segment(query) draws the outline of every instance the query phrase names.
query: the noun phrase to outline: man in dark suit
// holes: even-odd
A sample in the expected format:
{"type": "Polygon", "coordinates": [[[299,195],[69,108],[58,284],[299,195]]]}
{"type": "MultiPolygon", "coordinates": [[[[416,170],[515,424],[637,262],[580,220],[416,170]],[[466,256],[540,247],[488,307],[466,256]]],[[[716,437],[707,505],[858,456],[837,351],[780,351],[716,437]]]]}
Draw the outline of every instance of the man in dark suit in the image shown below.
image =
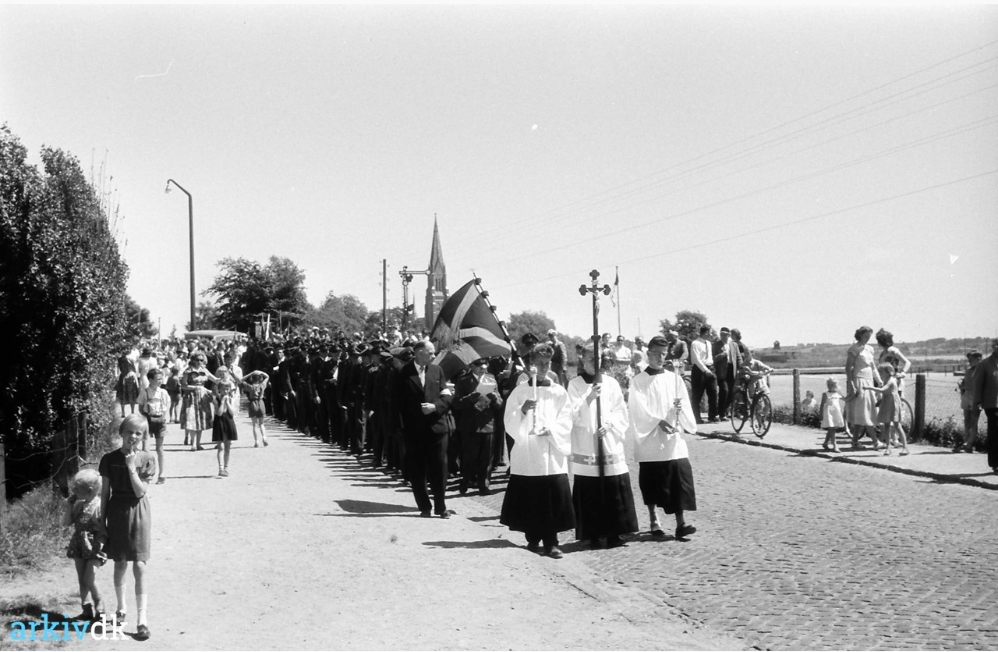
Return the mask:
{"type": "Polygon", "coordinates": [[[427,341],[418,341],[413,346],[414,359],[402,368],[395,380],[396,408],[403,433],[408,479],[411,484],[416,502],[423,517],[430,517],[432,508],[436,515],[447,519],[453,512],[446,509],[445,496],[447,473],[447,450],[448,436],[453,428],[451,413],[452,391],[447,388],[443,370],[431,362],[435,355],[434,345],[427,341]],[[427,480],[433,495],[432,505],[427,493],[427,480]]]}
{"type": "Polygon", "coordinates": [[[727,412],[734,393],[734,384],[736,372],[742,363],[740,350],[736,342],[730,340],[730,330],[723,326],[719,332],[720,337],[719,341],[714,343],[714,367],[718,388],[718,402],[717,411],[719,416],[722,420],[727,417],[727,412]]]}

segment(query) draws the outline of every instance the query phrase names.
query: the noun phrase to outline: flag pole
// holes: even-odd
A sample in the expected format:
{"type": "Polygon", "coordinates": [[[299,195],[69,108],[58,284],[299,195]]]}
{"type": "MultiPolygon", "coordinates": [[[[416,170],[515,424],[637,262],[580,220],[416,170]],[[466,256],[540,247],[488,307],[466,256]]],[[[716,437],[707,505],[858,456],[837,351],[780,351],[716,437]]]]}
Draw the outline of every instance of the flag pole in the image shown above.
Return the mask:
{"type": "Polygon", "coordinates": [[[497,308],[490,302],[488,291],[481,288],[481,279],[474,275],[473,278],[476,288],[479,292],[480,297],[484,300],[491,313],[502,331],[505,341],[510,344],[511,352],[511,356],[519,361],[520,359],[515,346],[513,345],[509,334],[504,323],[496,316],[497,308]]]}
{"type": "Polygon", "coordinates": [[[622,335],[621,320],[621,303],[620,299],[619,278],[619,266],[615,266],[615,276],[617,317],[618,317],[618,335],[622,335]]]}

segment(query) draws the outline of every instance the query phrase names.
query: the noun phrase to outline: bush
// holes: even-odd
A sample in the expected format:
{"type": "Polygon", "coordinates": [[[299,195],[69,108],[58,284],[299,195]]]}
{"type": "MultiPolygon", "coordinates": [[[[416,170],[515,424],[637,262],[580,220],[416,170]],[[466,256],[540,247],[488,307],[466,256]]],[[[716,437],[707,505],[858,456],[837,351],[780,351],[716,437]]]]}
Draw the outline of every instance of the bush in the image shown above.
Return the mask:
{"type": "Polygon", "coordinates": [[[111,230],[107,207],[82,172],[78,160],[56,149],[42,148],[43,172],[27,163],[27,151],[5,125],[0,130],[0,335],[8,355],[0,370],[0,427],[7,455],[7,496],[13,497],[46,480],[54,470],[50,468],[52,440],[77,413],[88,413],[87,444],[95,444],[108,422],[106,408],[115,378],[115,358],[126,343],[127,323],[125,305],[127,270],[111,230]]]}

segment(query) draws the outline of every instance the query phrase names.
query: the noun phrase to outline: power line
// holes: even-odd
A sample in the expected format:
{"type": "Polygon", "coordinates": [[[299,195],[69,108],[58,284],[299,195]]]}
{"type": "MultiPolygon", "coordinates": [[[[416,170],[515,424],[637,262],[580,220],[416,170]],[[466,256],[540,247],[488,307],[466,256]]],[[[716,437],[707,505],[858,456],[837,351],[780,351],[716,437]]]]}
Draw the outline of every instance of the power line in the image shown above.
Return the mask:
{"type": "MultiPolygon", "coordinates": [[[[621,261],[617,265],[639,262],[656,258],[669,254],[679,253],[688,251],[787,227],[810,221],[872,206],[930,191],[981,178],[991,175],[998,174],[998,168],[977,174],[871,201],[783,223],[709,241],[659,252],[645,256],[632,258],[621,261]]],[[[584,269],[577,269],[560,274],[543,278],[533,278],[525,281],[492,286],[496,289],[514,287],[540,281],[548,281],[577,275],[589,270],[591,266],[584,269]]]]}
{"type": "MultiPolygon", "coordinates": [[[[657,171],[638,180],[623,183],[596,194],[514,221],[505,223],[501,228],[479,233],[478,235],[487,237],[492,233],[503,233],[515,228],[520,224],[526,223],[582,205],[589,203],[596,205],[611,201],[618,196],[613,196],[594,201],[601,196],[617,191],[677,169],[694,162],[728,150],[762,136],[818,115],[834,108],[906,80],[997,44],[998,40],[995,40],[875,87],[831,104],[812,112],[762,131],[706,153],[657,171]]],[[[863,106],[872,106],[925,85],[939,81],[994,60],[998,57],[994,57],[975,63],[943,76],[870,103],[863,106]]],[[[742,151],[752,151],[768,143],[773,143],[786,138],[786,135],[742,151]]],[[[718,162],[704,164],[695,169],[709,168],[718,162]]],[[[840,115],[847,115],[863,108],[862,106],[840,115]]],[[[661,180],[649,185],[658,184],[665,180],[661,180]]],[[[817,124],[827,122],[830,118],[817,124]]],[[[625,195],[634,192],[630,190],[625,195]]]]}
{"type": "MultiPolygon", "coordinates": [[[[854,166],[956,135],[994,123],[998,114],[922,139],[884,150],[878,153],[862,156],[855,159],[810,173],[782,181],[735,196],[662,217],[657,217],[639,224],[617,228],[613,234],[619,235],[650,226],[735,202],[766,192],[813,179],[854,166]]],[[[601,240],[606,236],[598,235],[556,246],[546,246],[541,249],[524,253],[511,257],[504,257],[503,261],[508,263],[535,256],[541,253],[549,253],[601,240]]],[[[653,197],[642,203],[653,201],[658,197],[653,197]]]]}

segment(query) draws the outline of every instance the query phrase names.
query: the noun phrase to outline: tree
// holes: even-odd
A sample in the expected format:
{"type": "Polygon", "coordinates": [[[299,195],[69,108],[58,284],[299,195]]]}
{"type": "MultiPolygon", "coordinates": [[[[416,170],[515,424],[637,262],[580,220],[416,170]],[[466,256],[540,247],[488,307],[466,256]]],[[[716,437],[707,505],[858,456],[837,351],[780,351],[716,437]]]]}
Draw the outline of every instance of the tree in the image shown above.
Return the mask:
{"type": "Polygon", "coordinates": [[[126,293],[124,297],[127,329],[129,334],[132,339],[136,340],[152,338],[157,335],[157,328],[149,318],[149,310],[141,307],[126,293]]]}
{"type": "Polygon", "coordinates": [[[9,456],[27,461],[8,465],[7,495],[51,475],[47,452],[55,435],[79,412],[89,413],[86,440],[92,443],[108,424],[115,376],[115,356],[132,345],[127,331],[126,298],[127,267],[122,261],[105,206],[85,177],[77,159],[57,149],[41,149],[42,172],[28,163],[26,149],[4,124],[0,129],[0,333],[6,354],[0,369],[0,433],[9,456]]]}
{"type": "MultiPolygon", "coordinates": [[[[664,319],[660,321],[660,330],[664,336],[670,330],[676,330],[679,334],[679,338],[688,342],[698,338],[700,328],[705,325],[710,325],[706,315],[697,311],[687,310],[681,310],[676,313],[674,322],[664,319]]],[[[710,339],[716,339],[717,335],[712,326],[710,333],[710,339]]]]}
{"type": "Polygon", "coordinates": [[[221,330],[223,329],[220,323],[216,306],[211,301],[202,301],[197,304],[195,312],[196,327],[192,327],[188,322],[187,327],[187,331],[198,330],[221,330]]]}
{"type": "Polygon", "coordinates": [[[781,347],[780,343],[777,339],[775,342],[774,340],[773,348],[774,350],[779,351],[781,347]]]}
{"type": "Polygon", "coordinates": [[[548,330],[555,329],[555,322],[542,311],[535,312],[531,311],[525,311],[510,315],[507,325],[507,329],[513,342],[517,343],[521,340],[522,336],[529,332],[537,336],[539,340],[544,341],[548,330]]]}
{"type": "Polygon", "coordinates": [[[272,256],[264,269],[269,285],[270,310],[282,312],[282,318],[288,321],[290,325],[295,326],[301,323],[304,316],[311,309],[304,290],[305,274],[289,258],[280,258],[272,256]]]}
{"type": "MultiPolygon", "coordinates": [[[[305,275],[290,259],[271,256],[266,266],[243,258],[225,258],[217,264],[221,270],[210,287],[202,294],[216,297],[216,310],[215,325],[221,328],[248,332],[261,313],[268,312],[278,312],[283,325],[294,327],[300,324],[310,309],[304,290],[305,275]]],[[[199,320],[198,327],[205,327],[199,320]]]]}
{"type": "Polygon", "coordinates": [[[317,307],[306,312],[303,318],[303,324],[308,327],[314,327],[325,328],[334,334],[341,330],[350,335],[355,332],[364,332],[369,312],[365,305],[356,297],[351,295],[336,296],[334,292],[330,291],[322,303],[317,307]]]}

